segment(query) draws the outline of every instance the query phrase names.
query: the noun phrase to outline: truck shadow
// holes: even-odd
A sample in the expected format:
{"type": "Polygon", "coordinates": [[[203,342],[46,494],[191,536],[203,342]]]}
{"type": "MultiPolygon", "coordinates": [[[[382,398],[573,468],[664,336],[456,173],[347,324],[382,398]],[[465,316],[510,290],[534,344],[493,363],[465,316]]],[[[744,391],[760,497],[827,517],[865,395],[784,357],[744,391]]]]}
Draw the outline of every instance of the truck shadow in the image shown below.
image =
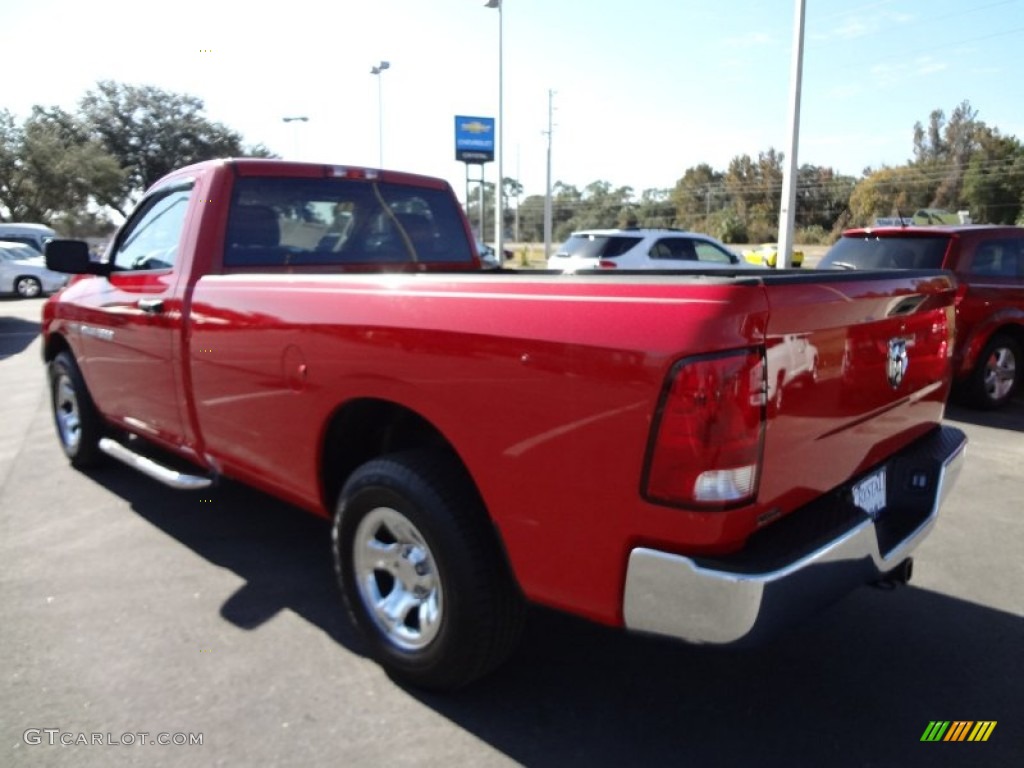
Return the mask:
{"type": "MultiPolygon", "coordinates": [[[[531,765],[904,765],[1010,765],[1024,752],[1019,653],[1024,644],[1024,618],[912,586],[890,592],[864,587],[766,648],[744,651],[706,649],[617,631],[535,607],[522,643],[505,667],[466,690],[444,696],[409,690],[405,693],[520,764],[531,765]],[[920,739],[930,720],[995,720],[998,724],[986,744],[922,744],[920,739]]],[[[246,583],[220,607],[224,620],[253,631],[285,608],[303,617],[351,653],[362,654],[361,643],[346,621],[334,581],[327,522],[230,481],[204,494],[190,511],[181,499],[126,469],[113,467],[92,473],[92,478],[130,503],[137,514],[217,567],[230,569],[246,583]]]]}
{"type": "Polygon", "coordinates": [[[287,608],[304,617],[349,650],[358,652],[359,639],[348,623],[336,584],[329,544],[330,528],[328,521],[242,485],[225,480],[207,491],[194,493],[168,492],[160,485],[125,468],[112,464],[88,473],[93,480],[130,503],[138,515],[177,540],[209,562],[238,574],[246,582],[221,606],[221,617],[242,629],[254,630],[287,608]]]}
{"type": "Polygon", "coordinates": [[[947,407],[945,417],[948,421],[965,423],[980,426],[1024,432],[1024,391],[999,410],[987,411],[971,409],[951,402],[947,407]]]}
{"type": "Polygon", "coordinates": [[[14,356],[29,347],[35,339],[39,337],[41,326],[40,322],[32,321],[14,317],[0,316],[0,359],[14,356]]]}

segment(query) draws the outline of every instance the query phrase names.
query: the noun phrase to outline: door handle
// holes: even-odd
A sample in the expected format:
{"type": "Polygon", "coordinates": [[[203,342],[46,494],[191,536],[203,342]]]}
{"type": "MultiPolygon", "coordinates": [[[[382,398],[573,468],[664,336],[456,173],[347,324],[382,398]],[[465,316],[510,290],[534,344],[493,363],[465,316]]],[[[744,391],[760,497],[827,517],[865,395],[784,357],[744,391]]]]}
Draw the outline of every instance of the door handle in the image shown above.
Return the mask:
{"type": "Polygon", "coordinates": [[[164,303],[163,299],[143,299],[138,301],[137,305],[139,309],[148,314],[161,314],[164,310],[164,303]]]}

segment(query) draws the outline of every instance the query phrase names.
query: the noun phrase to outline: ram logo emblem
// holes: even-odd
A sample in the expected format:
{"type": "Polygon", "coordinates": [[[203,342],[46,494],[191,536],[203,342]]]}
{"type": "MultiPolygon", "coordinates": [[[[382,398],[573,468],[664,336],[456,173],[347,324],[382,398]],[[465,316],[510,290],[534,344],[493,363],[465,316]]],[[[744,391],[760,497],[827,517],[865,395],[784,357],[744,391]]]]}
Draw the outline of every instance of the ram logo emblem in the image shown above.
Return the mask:
{"type": "Polygon", "coordinates": [[[897,389],[902,382],[908,368],[909,363],[906,340],[902,338],[893,338],[888,341],[887,372],[888,380],[893,389],[897,389]]]}

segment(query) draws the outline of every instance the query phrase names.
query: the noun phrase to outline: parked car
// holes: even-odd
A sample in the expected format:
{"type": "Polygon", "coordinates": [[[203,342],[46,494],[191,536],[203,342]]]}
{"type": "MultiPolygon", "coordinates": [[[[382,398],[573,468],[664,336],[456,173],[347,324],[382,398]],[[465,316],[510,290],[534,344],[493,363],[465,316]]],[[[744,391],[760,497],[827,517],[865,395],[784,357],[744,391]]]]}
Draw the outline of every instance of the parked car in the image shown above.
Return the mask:
{"type": "Polygon", "coordinates": [[[38,256],[42,254],[46,242],[56,237],[57,233],[51,228],[41,224],[29,223],[0,223],[0,241],[21,243],[30,246],[38,256]]]}
{"type": "MultiPolygon", "coordinates": [[[[495,269],[501,266],[496,256],[495,250],[493,246],[486,244],[479,240],[475,240],[475,245],[482,264],[486,268],[490,268],[495,269]]],[[[504,259],[507,261],[512,259],[514,255],[513,251],[507,248],[503,248],[504,259]]]]}
{"type": "Polygon", "coordinates": [[[18,242],[0,241],[0,294],[14,294],[22,298],[33,298],[43,294],[55,292],[65,285],[68,279],[66,275],[46,269],[44,257],[29,246],[18,242]]]}
{"type": "Polygon", "coordinates": [[[986,409],[1004,406],[1020,385],[1024,363],[1024,227],[1002,226],[959,225],[955,226],[910,226],[848,230],[818,264],[820,269],[948,269],[955,273],[960,284],[956,307],[957,322],[954,354],[955,396],[969,404],[986,409]]]}
{"type": "MultiPolygon", "coordinates": [[[[757,248],[745,250],[742,255],[747,262],[759,266],[776,267],[778,259],[778,245],[773,243],[759,245],[757,248]]],[[[792,253],[790,262],[792,267],[801,267],[803,262],[804,256],[803,252],[795,249],[792,253]]]]}
{"type": "Polygon", "coordinates": [[[699,268],[721,268],[725,269],[746,268],[746,263],[722,243],[707,235],[679,230],[657,229],[596,229],[575,232],[547,259],[547,268],[564,272],[574,272],[587,269],[673,270],[699,268]]]}

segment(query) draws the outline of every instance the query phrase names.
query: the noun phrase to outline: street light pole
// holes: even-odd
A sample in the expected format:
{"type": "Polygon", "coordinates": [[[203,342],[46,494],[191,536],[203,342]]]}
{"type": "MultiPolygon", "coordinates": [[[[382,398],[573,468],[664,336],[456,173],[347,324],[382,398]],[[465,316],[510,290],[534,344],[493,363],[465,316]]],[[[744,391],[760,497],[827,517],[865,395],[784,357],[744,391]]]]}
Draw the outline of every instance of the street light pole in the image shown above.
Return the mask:
{"type": "Polygon", "coordinates": [[[495,191],[495,251],[500,265],[503,261],[504,256],[503,217],[504,192],[503,187],[503,136],[504,132],[503,119],[503,15],[502,0],[489,0],[484,7],[497,9],[499,14],[498,23],[498,105],[496,129],[497,177],[495,191]]]}
{"type": "MultiPolygon", "coordinates": [[[[309,118],[306,116],[293,116],[291,117],[283,117],[282,120],[285,123],[308,122],[309,118]]],[[[298,137],[297,126],[293,126],[293,142],[296,158],[297,160],[298,150],[298,137]]]]}
{"type": "Polygon", "coordinates": [[[551,170],[553,119],[553,100],[554,90],[548,89],[548,125],[546,133],[547,141],[546,186],[544,213],[544,249],[545,259],[550,258],[553,218],[551,170]]]}
{"type": "Polygon", "coordinates": [[[378,88],[378,116],[379,150],[379,167],[383,168],[383,117],[382,94],[382,72],[390,67],[390,62],[382,60],[379,64],[371,68],[371,74],[377,76],[378,88]]]}
{"type": "Polygon", "coordinates": [[[776,264],[778,268],[787,268],[791,265],[792,251],[794,240],[796,196],[796,188],[798,169],[798,155],[804,27],[805,0],[795,0],[795,22],[792,54],[791,75],[789,149],[787,157],[787,166],[784,172],[779,224],[779,238],[776,264]]]}

